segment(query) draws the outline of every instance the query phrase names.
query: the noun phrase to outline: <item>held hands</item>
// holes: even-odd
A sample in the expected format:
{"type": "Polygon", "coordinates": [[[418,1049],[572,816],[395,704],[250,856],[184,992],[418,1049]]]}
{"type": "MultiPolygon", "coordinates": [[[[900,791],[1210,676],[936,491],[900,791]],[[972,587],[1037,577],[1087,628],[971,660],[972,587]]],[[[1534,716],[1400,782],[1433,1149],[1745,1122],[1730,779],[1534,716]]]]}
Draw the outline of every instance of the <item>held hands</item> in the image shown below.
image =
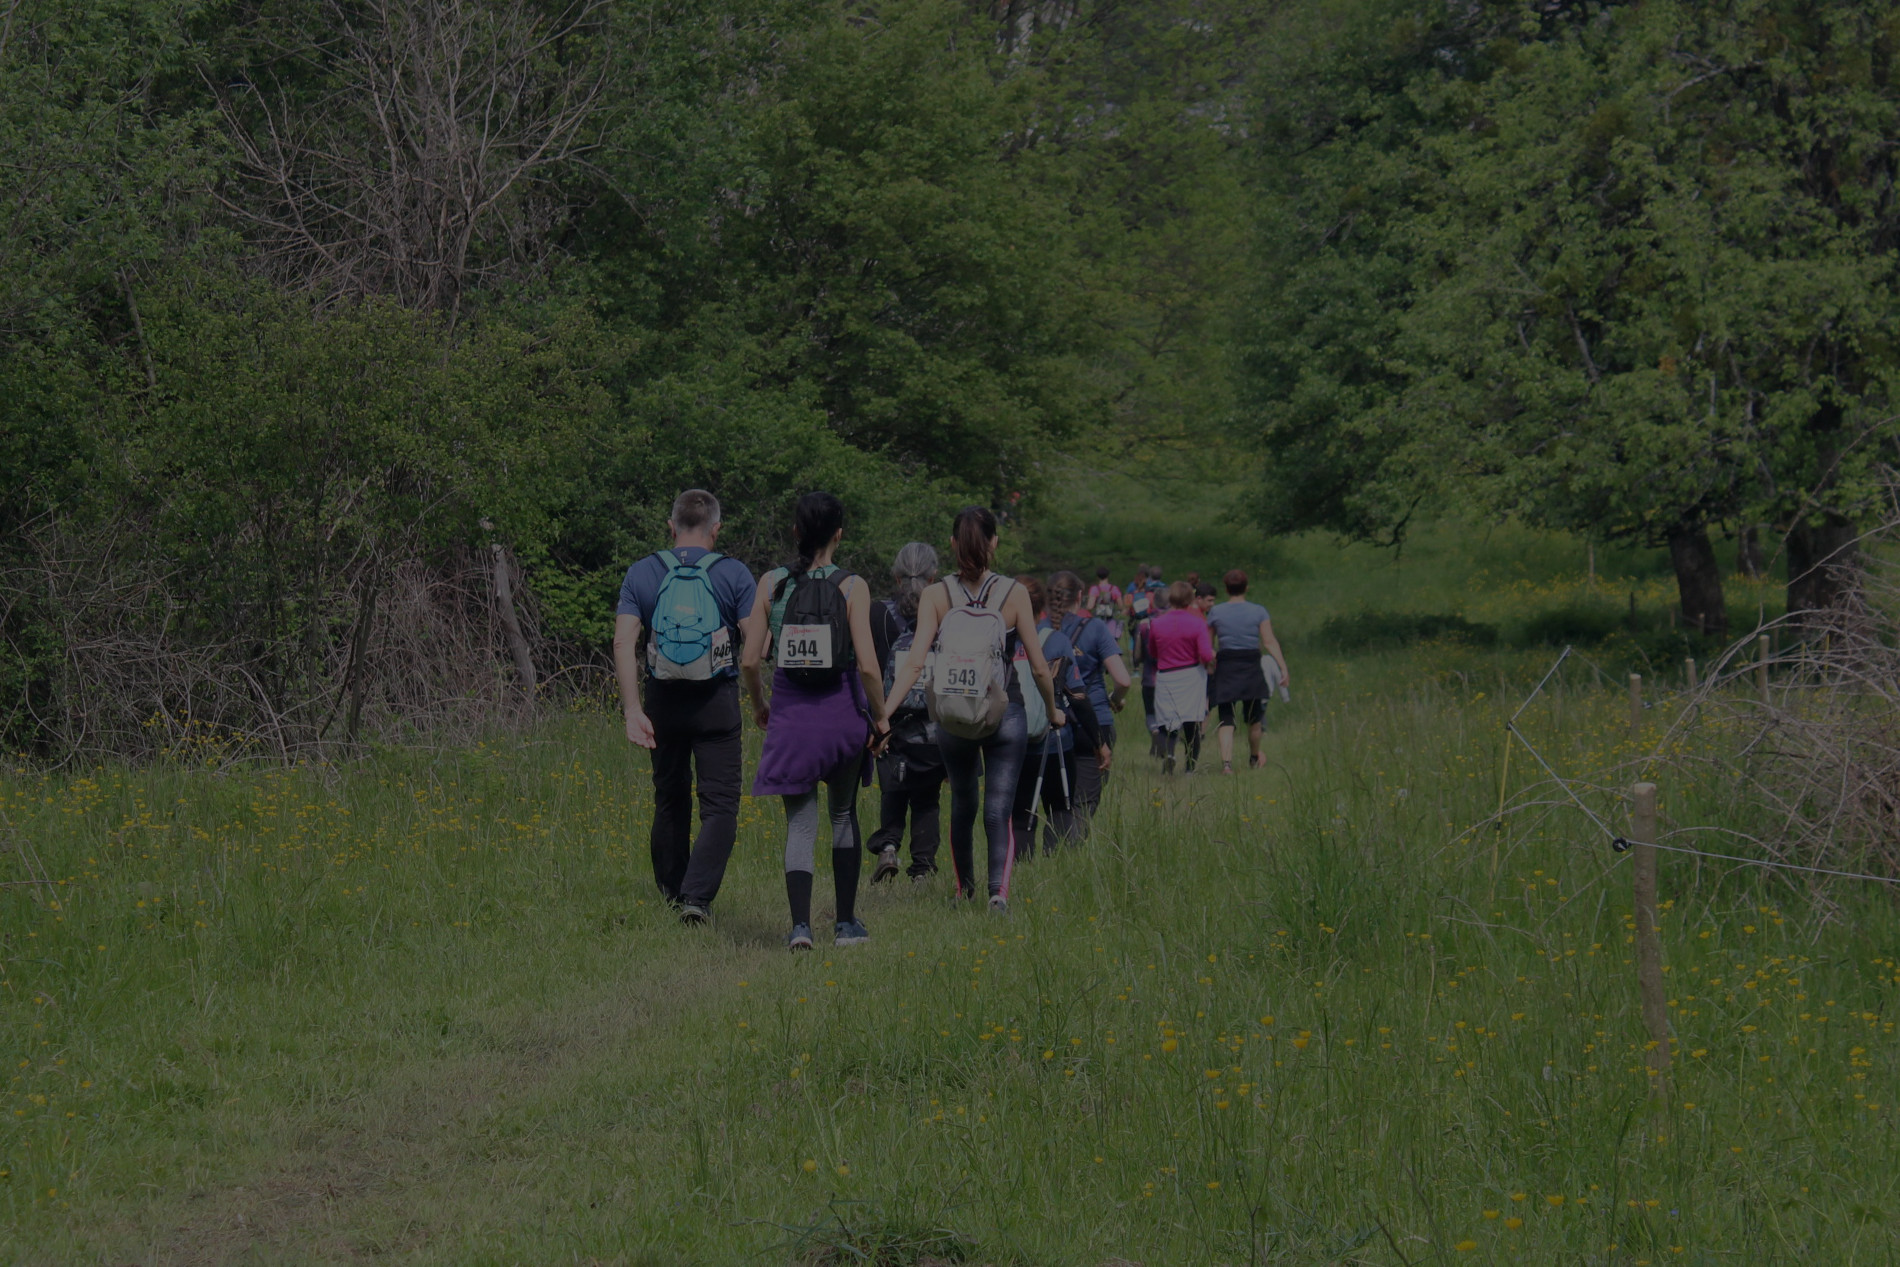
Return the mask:
{"type": "Polygon", "coordinates": [[[892,739],[892,729],[887,719],[879,718],[874,720],[872,733],[867,739],[867,745],[875,756],[883,756],[888,749],[892,739]]]}
{"type": "Polygon", "coordinates": [[[753,702],[753,714],[755,723],[760,730],[768,729],[770,715],[770,707],[764,700],[755,698],[753,702]]]}
{"type": "Polygon", "coordinates": [[[652,749],[657,747],[651,718],[643,712],[626,711],[625,716],[625,731],[628,741],[643,748],[652,749]]]}

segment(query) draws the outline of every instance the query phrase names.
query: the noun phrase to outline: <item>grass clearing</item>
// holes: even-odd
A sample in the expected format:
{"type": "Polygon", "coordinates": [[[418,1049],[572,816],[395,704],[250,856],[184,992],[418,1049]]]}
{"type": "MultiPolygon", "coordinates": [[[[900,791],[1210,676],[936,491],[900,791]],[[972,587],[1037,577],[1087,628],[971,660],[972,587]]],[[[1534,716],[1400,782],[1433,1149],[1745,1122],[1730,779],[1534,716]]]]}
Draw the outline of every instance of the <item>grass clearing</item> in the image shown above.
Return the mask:
{"type": "MultiPolygon", "coordinates": [[[[1267,771],[1163,780],[1136,747],[1125,747],[1092,843],[1020,867],[1011,917],[948,906],[948,885],[866,889],[870,946],[785,954],[779,807],[747,801],[733,865],[710,930],[681,930],[652,896],[644,846],[646,771],[607,716],[577,715],[463,751],[385,753],[347,770],[214,768],[211,748],[156,769],[8,775],[0,784],[7,842],[60,884],[5,889],[0,1028],[10,1066],[0,1133],[5,1259],[26,1262],[772,1262],[926,1264],[1889,1261],[1900,1248],[1893,919],[1889,895],[1845,887],[1819,906],[1779,879],[1663,856],[1664,942],[1678,1046],[1675,1096],[1652,1107],[1632,965],[1628,865],[1516,761],[1501,771],[1501,724],[1548,657],[1438,644],[1332,660],[1293,648],[1301,693],[1271,710],[1267,771]]],[[[1621,785],[1634,752],[1622,693],[1579,671],[1525,714],[1526,731],[1567,775],[1621,785]]],[[[1722,821],[1727,788],[1664,785],[1664,817],[1675,826],[1722,821]]]]}

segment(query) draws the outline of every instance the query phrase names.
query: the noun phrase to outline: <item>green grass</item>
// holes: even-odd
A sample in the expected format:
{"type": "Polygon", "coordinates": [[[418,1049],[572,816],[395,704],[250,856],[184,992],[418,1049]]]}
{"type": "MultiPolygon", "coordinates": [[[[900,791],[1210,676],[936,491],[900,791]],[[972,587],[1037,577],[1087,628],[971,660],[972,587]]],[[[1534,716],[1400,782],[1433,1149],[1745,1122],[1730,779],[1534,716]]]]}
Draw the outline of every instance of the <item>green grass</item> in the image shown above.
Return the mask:
{"type": "MultiPolygon", "coordinates": [[[[1443,642],[1343,657],[1300,641],[1340,612],[1439,610],[1508,628],[1512,611],[1562,603],[1583,583],[1558,540],[1502,534],[1459,567],[1449,538],[1386,572],[1304,563],[1273,582],[1299,690],[1271,711],[1266,771],[1168,780],[1126,743],[1091,844],[1019,867],[1011,916],[949,907],[946,886],[866,890],[872,945],[787,956],[778,806],[751,801],[712,929],[681,930],[651,895],[645,766],[608,715],[576,714],[466,750],[385,752],[345,769],[228,766],[214,741],[190,746],[162,767],[0,776],[4,879],[53,878],[0,891],[0,1040],[11,1067],[0,1115],[0,1260],[26,1262],[969,1263],[1887,1262],[1900,1253],[1893,910],[1887,895],[1844,886],[1816,901],[1771,875],[1663,856],[1664,936],[1678,1069],[1667,1105],[1651,1100],[1631,956],[1628,866],[1518,751],[1504,767],[1500,725],[1551,655],[1443,642]]],[[[1523,715],[1524,731],[1606,817],[1678,706],[1654,688],[1647,734],[1632,740],[1621,691],[1578,663],[1523,715]]],[[[1729,784],[1658,768],[1671,829],[1743,825],[1729,784]]],[[[1280,545],[1293,562],[1343,556],[1307,539],[1280,545]]]]}

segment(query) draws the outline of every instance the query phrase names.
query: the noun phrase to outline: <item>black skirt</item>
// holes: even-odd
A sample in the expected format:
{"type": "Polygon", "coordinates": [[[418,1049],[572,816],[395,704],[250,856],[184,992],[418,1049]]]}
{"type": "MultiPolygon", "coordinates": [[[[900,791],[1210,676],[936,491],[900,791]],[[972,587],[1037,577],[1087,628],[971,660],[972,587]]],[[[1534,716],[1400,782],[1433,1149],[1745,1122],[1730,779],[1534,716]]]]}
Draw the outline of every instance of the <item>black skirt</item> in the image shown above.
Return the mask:
{"type": "Polygon", "coordinates": [[[1256,649],[1224,650],[1217,654],[1211,693],[1211,703],[1215,705],[1267,700],[1270,694],[1261,665],[1262,652],[1256,649]]]}

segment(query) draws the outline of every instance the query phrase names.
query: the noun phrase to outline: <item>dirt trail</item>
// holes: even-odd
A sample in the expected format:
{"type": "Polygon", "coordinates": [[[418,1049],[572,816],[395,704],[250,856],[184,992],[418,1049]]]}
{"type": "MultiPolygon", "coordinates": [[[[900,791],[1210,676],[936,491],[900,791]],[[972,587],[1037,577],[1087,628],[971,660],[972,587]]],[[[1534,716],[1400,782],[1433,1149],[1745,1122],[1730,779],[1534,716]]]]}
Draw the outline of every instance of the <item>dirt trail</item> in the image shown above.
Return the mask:
{"type": "Polygon", "coordinates": [[[732,926],[707,951],[671,962],[649,958],[652,947],[629,948],[628,970],[615,979],[586,982],[546,1009],[499,1024],[481,1053],[420,1059],[389,1069],[383,1083],[340,1112],[332,1106],[272,1130],[287,1146],[261,1151],[227,1170],[227,1181],[205,1191],[164,1193],[118,1238],[121,1248],[111,1261],[132,1261],[152,1267],[246,1263],[398,1261],[425,1249],[437,1233],[422,1217],[435,1190],[492,1191],[500,1159],[484,1155],[483,1130],[509,1098],[517,1101],[608,1056],[623,1058],[649,1035],[667,1035],[671,1018],[704,1005],[710,993],[728,990],[734,966],[778,953],[776,932],[732,926]]]}

